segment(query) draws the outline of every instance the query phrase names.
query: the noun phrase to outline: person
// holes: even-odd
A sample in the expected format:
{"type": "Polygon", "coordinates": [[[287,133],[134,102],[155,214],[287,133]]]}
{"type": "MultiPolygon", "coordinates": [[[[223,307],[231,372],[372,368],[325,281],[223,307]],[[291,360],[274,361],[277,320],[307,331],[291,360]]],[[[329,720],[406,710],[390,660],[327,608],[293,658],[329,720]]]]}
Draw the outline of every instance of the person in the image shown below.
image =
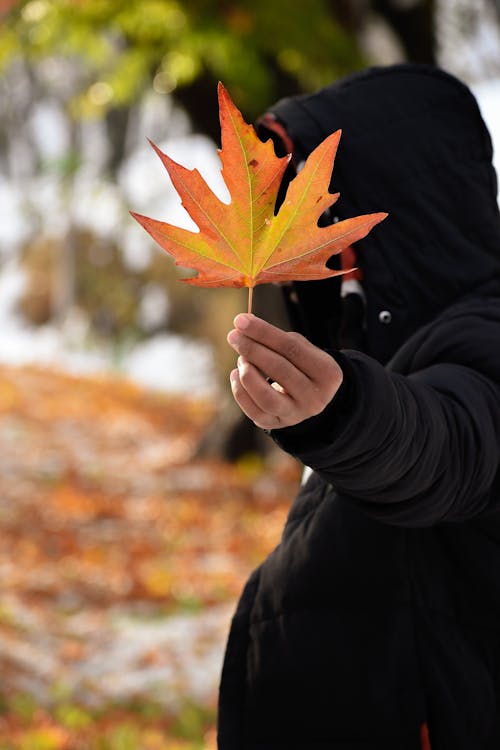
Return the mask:
{"type": "Polygon", "coordinates": [[[230,379],[234,396],[244,413],[311,471],[290,510],[279,545],[250,575],[232,619],[221,676],[218,713],[218,748],[222,750],[496,750],[500,747],[500,228],[491,140],[472,93],[462,82],[432,66],[406,64],[366,70],[313,93],[280,100],[258,124],[260,137],[272,136],[282,151],[293,149],[296,166],[331,132],[343,128],[331,185],[342,195],[324,221],[386,210],[390,216],[353,248],[361,277],[343,291],[339,278],[293,284],[289,294],[295,331],[282,331],[254,315],[240,314],[227,338],[240,357],[230,379]]]}

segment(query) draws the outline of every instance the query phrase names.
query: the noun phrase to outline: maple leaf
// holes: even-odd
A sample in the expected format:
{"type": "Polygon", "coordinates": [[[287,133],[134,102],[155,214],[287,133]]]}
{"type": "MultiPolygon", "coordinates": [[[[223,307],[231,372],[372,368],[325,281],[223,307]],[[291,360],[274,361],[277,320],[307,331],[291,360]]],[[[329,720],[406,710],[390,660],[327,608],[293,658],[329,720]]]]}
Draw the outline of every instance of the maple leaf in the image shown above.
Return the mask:
{"type": "Polygon", "coordinates": [[[271,138],[264,144],[258,137],[253,127],[246,122],[220,82],[218,89],[222,147],[219,153],[222,164],[222,175],[231,196],[231,202],[227,205],[215,195],[196,169],[190,170],[175,162],[150,141],[168,172],[185,208],[200,231],[194,232],[131,212],[133,216],[165,250],[175,258],[176,264],[196,270],[198,275],[181,280],[187,283],[200,286],[253,287],[258,284],[294,280],[318,280],[347,272],[330,269],[325,265],[329,258],[354,242],[366,236],[373,227],[388,215],[380,212],[349,218],[326,227],[318,227],[318,219],[340,196],[328,191],[341,130],[331,134],[310,154],[303,168],[289,185],[284,202],[275,217],[274,212],[278,190],[291,155],[277,158],[271,138]]]}

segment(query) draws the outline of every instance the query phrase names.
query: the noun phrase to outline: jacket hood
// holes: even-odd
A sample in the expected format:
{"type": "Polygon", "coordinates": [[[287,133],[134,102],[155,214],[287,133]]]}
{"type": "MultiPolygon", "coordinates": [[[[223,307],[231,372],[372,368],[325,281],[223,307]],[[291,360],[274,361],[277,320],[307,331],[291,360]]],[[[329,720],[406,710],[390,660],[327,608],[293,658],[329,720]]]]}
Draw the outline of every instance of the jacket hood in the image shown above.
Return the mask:
{"type": "MultiPolygon", "coordinates": [[[[332,211],[340,218],[379,211],[389,212],[388,218],[356,245],[367,300],[366,325],[368,353],[385,363],[408,337],[450,305],[500,274],[500,219],[497,201],[497,179],[492,163],[492,142],[474,97],[465,85],[444,71],[425,65],[400,65],[370,69],[336,82],[315,93],[282,99],[270,109],[270,115],[283,125],[294,144],[296,160],[304,159],[331,131],[343,129],[330,189],[341,194],[332,211]]],[[[325,317],[324,301],[338,294],[338,280],[306,283],[314,291],[305,314],[308,319],[325,317]]]]}

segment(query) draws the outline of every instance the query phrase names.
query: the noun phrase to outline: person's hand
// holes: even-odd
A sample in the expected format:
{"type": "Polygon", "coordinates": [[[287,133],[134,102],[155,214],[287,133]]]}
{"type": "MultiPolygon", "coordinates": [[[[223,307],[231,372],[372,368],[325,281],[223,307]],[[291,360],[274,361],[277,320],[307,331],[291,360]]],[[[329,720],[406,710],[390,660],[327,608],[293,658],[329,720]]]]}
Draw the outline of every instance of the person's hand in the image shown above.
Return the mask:
{"type": "Polygon", "coordinates": [[[340,386],[343,378],[342,369],[332,357],[312,344],[300,334],[284,331],[251,314],[238,314],[234,320],[235,329],[230,331],[227,340],[239,355],[237,368],[230,373],[231,388],[235,399],[244,413],[259,427],[267,430],[291,426],[320,413],[331,400],[340,386]]]}

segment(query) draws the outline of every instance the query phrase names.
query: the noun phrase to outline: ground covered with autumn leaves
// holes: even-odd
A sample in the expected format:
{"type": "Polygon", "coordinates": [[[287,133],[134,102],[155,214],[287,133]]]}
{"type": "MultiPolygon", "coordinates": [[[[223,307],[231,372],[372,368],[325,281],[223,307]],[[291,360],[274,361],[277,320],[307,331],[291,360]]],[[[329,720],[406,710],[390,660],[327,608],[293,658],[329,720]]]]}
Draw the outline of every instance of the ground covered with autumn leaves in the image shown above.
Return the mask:
{"type": "Polygon", "coordinates": [[[111,378],[78,378],[44,369],[0,367],[0,750],[214,750],[217,688],[225,639],[235,600],[248,573],[276,545],[298,478],[298,466],[284,455],[265,466],[249,461],[236,466],[193,458],[197,442],[213,411],[213,405],[150,393],[111,378]]]}

